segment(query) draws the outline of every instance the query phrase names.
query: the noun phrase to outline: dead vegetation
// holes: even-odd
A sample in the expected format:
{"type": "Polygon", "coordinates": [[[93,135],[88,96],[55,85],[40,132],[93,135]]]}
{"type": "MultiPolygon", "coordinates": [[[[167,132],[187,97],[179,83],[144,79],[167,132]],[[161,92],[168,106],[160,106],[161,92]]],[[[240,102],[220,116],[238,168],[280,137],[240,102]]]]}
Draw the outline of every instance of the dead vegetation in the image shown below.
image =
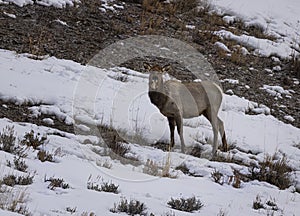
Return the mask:
{"type": "Polygon", "coordinates": [[[249,167],[250,174],[249,179],[254,180],[265,181],[276,186],[280,189],[285,189],[291,186],[293,183],[291,179],[292,168],[288,165],[288,162],[286,156],[280,157],[282,158],[277,158],[276,154],[272,155],[274,156],[267,155],[263,161],[259,163],[259,167],[253,166],[255,165],[249,167]]]}
{"type": "Polygon", "coordinates": [[[20,176],[12,174],[7,174],[9,175],[6,175],[0,180],[2,184],[12,187],[14,187],[16,185],[28,185],[32,184],[34,176],[34,175],[29,174],[22,176],[20,176]]]}
{"type": "Polygon", "coordinates": [[[274,215],[274,212],[278,212],[277,211],[281,212],[283,210],[279,209],[279,208],[277,204],[276,205],[276,200],[273,198],[268,199],[265,201],[263,201],[260,195],[257,195],[255,200],[253,202],[252,208],[256,210],[258,210],[263,209],[268,211],[266,212],[271,212],[267,214],[270,215],[274,215]]]}
{"type": "Polygon", "coordinates": [[[196,197],[193,197],[189,198],[171,198],[171,199],[167,204],[172,208],[180,211],[191,212],[197,211],[201,209],[203,207],[203,203],[198,199],[194,198],[196,197]]]}
{"type": "Polygon", "coordinates": [[[15,154],[13,153],[18,153],[18,146],[16,146],[16,138],[15,134],[14,127],[6,126],[2,131],[0,134],[0,150],[10,153],[15,154]]]}
{"type": "Polygon", "coordinates": [[[103,180],[103,178],[99,177],[97,177],[96,181],[92,180],[92,176],[90,176],[88,181],[87,184],[87,189],[96,191],[101,192],[113,193],[118,194],[119,192],[119,185],[117,185],[112,182],[108,182],[103,180]],[[99,184],[97,183],[99,179],[101,179],[101,183],[99,184]]]}
{"type": "MultiPolygon", "coordinates": [[[[293,170],[288,164],[286,156],[279,157],[276,153],[272,156],[266,155],[263,161],[259,162],[258,165],[252,162],[250,165],[244,164],[243,165],[248,167],[248,174],[242,173],[238,170],[233,170],[234,175],[230,176],[226,175],[215,169],[211,174],[211,177],[213,181],[221,185],[225,183],[231,185],[236,188],[240,188],[242,182],[247,182],[255,180],[267,182],[278,187],[279,189],[283,190],[289,187],[295,183],[292,178],[292,174],[293,170]]],[[[228,159],[227,163],[239,163],[228,159]]]]}
{"type": "Polygon", "coordinates": [[[50,162],[54,162],[54,156],[50,153],[44,150],[39,150],[37,154],[37,158],[42,162],[48,161],[50,162]]]}
{"type": "Polygon", "coordinates": [[[129,201],[125,198],[123,198],[117,205],[115,202],[114,206],[110,211],[114,213],[125,213],[129,215],[137,215],[146,216],[149,214],[146,212],[146,208],[147,209],[145,204],[137,200],[131,200],[129,201]]]}
{"type": "Polygon", "coordinates": [[[31,216],[32,214],[28,209],[27,205],[26,204],[28,197],[28,195],[25,190],[14,191],[11,189],[5,189],[5,191],[3,191],[1,181],[0,182],[0,209],[8,211],[17,213],[23,215],[27,216],[31,216]]]}
{"type": "Polygon", "coordinates": [[[69,184],[65,182],[63,178],[55,178],[53,177],[47,178],[45,175],[44,182],[50,182],[48,186],[48,189],[53,190],[55,190],[57,188],[67,189],[70,188],[69,184]]]}
{"type": "Polygon", "coordinates": [[[44,136],[40,137],[40,133],[36,134],[35,133],[32,129],[30,132],[26,132],[23,139],[21,140],[21,144],[27,146],[27,147],[31,147],[35,150],[39,149],[40,146],[44,145],[46,140],[47,140],[47,136],[44,136]]]}
{"type": "Polygon", "coordinates": [[[7,166],[8,166],[22,172],[26,172],[28,167],[28,166],[23,158],[19,156],[14,156],[13,162],[12,162],[8,160],[7,161],[7,166]]]}

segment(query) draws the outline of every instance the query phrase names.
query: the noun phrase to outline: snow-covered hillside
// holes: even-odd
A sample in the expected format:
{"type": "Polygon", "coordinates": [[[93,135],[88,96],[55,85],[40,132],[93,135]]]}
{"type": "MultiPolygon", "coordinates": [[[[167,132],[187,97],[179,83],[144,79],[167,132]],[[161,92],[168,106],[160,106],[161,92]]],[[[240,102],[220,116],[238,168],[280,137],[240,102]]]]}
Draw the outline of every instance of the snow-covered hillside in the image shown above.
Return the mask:
{"type": "MultiPolygon", "coordinates": [[[[270,108],[236,96],[225,95],[219,116],[224,122],[228,141],[232,148],[228,153],[219,152],[219,162],[210,160],[212,133],[210,123],[203,117],[184,120],[184,135],[188,149],[198,145],[201,157],[180,153],[179,136],[175,137],[176,146],[170,153],[151,146],[157,141],[168,142],[169,132],[167,121],[151,103],[148,97],[148,74],[121,67],[106,69],[82,65],[73,61],[46,56],[41,60],[35,60],[33,55],[22,54],[0,49],[0,97],[3,109],[9,109],[9,104],[28,104],[32,116],[39,117],[47,115],[42,121],[44,126],[22,122],[15,122],[7,118],[0,118],[0,131],[1,135],[7,132],[7,128],[13,128],[17,144],[21,144],[24,137],[33,131],[37,137],[47,137],[41,146],[36,149],[22,147],[27,155],[22,159],[28,166],[25,172],[16,170],[16,164],[12,165],[17,151],[9,152],[3,150],[2,136],[0,138],[0,215],[20,215],[10,211],[14,202],[18,207],[25,206],[32,215],[117,215],[110,210],[123,199],[136,200],[145,203],[148,214],[157,215],[300,215],[300,129],[280,121],[270,114],[270,108]],[[292,182],[290,186],[281,190],[276,186],[266,182],[244,177],[251,174],[250,166],[258,171],[260,164],[270,156],[274,156],[274,161],[279,161],[284,158],[293,171],[288,174],[292,182]],[[121,138],[137,137],[136,142],[132,141],[123,145],[129,147],[125,154],[126,160],[111,156],[99,131],[95,130],[96,125],[104,125],[117,129],[121,138]],[[203,205],[199,211],[187,212],[171,209],[168,203],[172,198],[189,198],[196,197],[203,205]],[[23,176],[32,176],[32,183],[28,185],[7,186],[3,179],[8,175],[23,176]],[[91,189],[91,185],[96,186],[105,183],[118,185],[118,193],[112,193],[91,189]],[[67,125],[74,125],[74,134],[59,130],[54,127],[54,116],[67,125]],[[63,179],[65,185],[49,186],[51,178],[63,179]],[[41,162],[41,150],[54,157],[49,161],[41,162]],[[254,202],[263,205],[256,209],[252,208],[254,202]],[[249,111],[258,115],[248,115],[249,111]]],[[[250,7],[246,1],[226,1],[211,1],[221,13],[228,14],[228,21],[241,17],[249,24],[261,25],[271,34],[279,38],[277,42],[250,37],[232,35],[228,32],[216,32],[225,37],[232,37],[252,44],[260,54],[267,55],[274,53],[283,57],[288,57],[294,48],[299,49],[299,45],[293,42],[299,39],[299,20],[297,8],[300,4],[296,0],[264,2],[252,1],[250,7]]],[[[279,97],[294,97],[292,92],[279,86],[264,85],[262,90],[279,97]]],[[[38,2],[44,5],[62,7],[78,1],[45,0],[38,2]]],[[[34,3],[28,0],[0,0],[1,3],[13,2],[20,6],[34,3]]],[[[220,81],[235,83],[239,81],[227,79],[220,81]]],[[[285,116],[293,121],[292,116],[285,116]]]]}
{"type": "Polygon", "coordinates": [[[299,53],[300,49],[299,45],[300,33],[299,35],[300,27],[300,13],[299,15],[300,2],[296,0],[278,1],[267,0],[263,1],[256,0],[252,1],[243,0],[239,1],[229,0],[215,0],[211,3],[216,6],[217,11],[222,14],[229,14],[223,18],[229,22],[232,22],[237,19],[242,19],[248,25],[261,26],[269,35],[275,36],[276,40],[274,41],[266,39],[261,39],[246,35],[237,36],[232,34],[229,32],[220,32],[226,38],[231,38],[257,49],[258,53],[265,56],[276,55],[283,58],[287,58],[294,54],[295,50],[299,53]]]}
{"type": "MultiPolygon", "coordinates": [[[[146,204],[149,212],[159,215],[170,210],[167,203],[171,197],[184,197],[195,196],[203,202],[204,206],[199,213],[206,215],[215,215],[222,210],[229,215],[237,215],[242,212],[246,214],[261,214],[252,209],[252,204],[258,194],[264,199],[274,199],[284,215],[292,215],[299,211],[298,201],[300,197],[298,193],[292,193],[294,187],[281,191],[267,183],[255,181],[241,183],[241,188],[237,189],[227,184],[220,186],[211,179],[211,174],[215,169],[228,176],[233,176],[233,168],[238,169],[242,172],[247,172],[246,166],[229,163],[212,162],[204,158],[201,159],[179,153],[179,145],[171,154],[148,146],[142,146],[137,143],[128,144],[131,150],[128,154],[136,158],[142,163],[138,166],[123,165],[119,162],[99,153],[104,151],[99,137],[69,134],[51,128],[51,120],[49,127],[13,122],[8,119],[1,119],[1,129],[8,125],[14,126],[17,135],[21,140],[25,133],[33,129],[36,133],[47,134],[47,143],[42,147],[48,152],[55,153],[55,162],[40,162],[36,157],[36,153],[31,149],[27,149],[28,156],[25,160],[34,176],[33,183],[25,190],[28,195],[27,206],[34,214],[59,215],[65,214],[67,207],[76,207],[78,213],[86,211],[92,211],[98,215],[110,215],[109,209],[123,197],[138,199],[146,204]],[[97,176],[101,176],[105,181],[111,181],[119,185],[120,193],[116,195],[103,192],[96,192],[87,189],[87,183],[90,175],[96,182],[97,176]],[[160,178],[142,173],[149,159],[162,168],[167,161],[169,156],[171,160],[170,172],[177,178],[160,178]],[[45,176],[62,178],[70,185],[70,189],[61,189],[49,190],[44,180],[45,176]],[[203,177],[193,177],[174,170],[177,165],[185,164],[194,174],[203,177]],[[107,161],[112,165],[111,170],[100,166],[107,161]]],[[[121,68],[116,68],[109,71],[93,68],[98,74],[98,79],[89,80],[99,89],[95,103],[95,110],[82,110],[79,116],[72,116],[73,97],[81,72],[88,69],[74,62],[57,59],[53,57],[40,61],[28,58],[24,55],[18,55],[9,51],[1,50],[1,72],[7,72],[1,80],[1,99],[18,103],[30,102],[38,105],[32,108],[33,114],[53,114],[66,120],[66,124],[74,123],[77,117],[86,123],[110,123],[116,128],[129,132],[141,131],[140,135],[151,143],[158,139],[167,140],[169,136],[168,132],[167,121],[150,102],[147,95],[147,75],[121,68]],[[126,72],[126,82],[119,81],[120,71],[126,72]],[[128,106],[127,113],[121,113],[117,110],[128,106]],[[115,97],[119,103],[114,104],[115,97]]],[[[230,144],[235,144],[238,150],[232,150],[226,157],[232,156],[246,164],[252,162],[263,161],[267,154],[273,155],[276,151],[279,157],[286,155],[289,163],[296,171],[292,178],[299,182],[300,166],[299,160],[300,150],[295,145],[299,144],[300,136],[300,130],[277,120],[272,116],[263,114],[252,116],[246,115],[245,111],[251,107],[255,107],[255,103],[233,96],[226,96],[220,116],[224,121],[227,134],[230,144]]],[[[200,142],[204,143],[212,137],[210,124],[202,117],[185,121],[185,137],[189,146],[200,142]]],[[[13,156],[1,151],[1,164],[2,175],[9,173],[18,173],[5,165],[7,160],[12,160],[13,156]]],[[[209,153],[212,149],[208,144],[203,146],[209,153]]],[[[175,215],[188,215],[190,214],[176,211],[175,215]]],[[[85,131],[89,131],[89,127],[80,125],[85,131]]]]}

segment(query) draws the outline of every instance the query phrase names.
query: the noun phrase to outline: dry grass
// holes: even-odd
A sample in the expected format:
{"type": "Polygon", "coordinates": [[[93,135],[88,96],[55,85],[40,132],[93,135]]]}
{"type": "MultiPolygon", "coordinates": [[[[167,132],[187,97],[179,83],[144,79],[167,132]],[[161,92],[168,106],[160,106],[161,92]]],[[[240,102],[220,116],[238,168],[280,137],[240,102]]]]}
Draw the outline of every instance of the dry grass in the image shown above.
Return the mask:
{"type": "Polygon", "coordinates": [[[241,185],[242,181],[248,181],[248,179],[243,177],[237,170],[234,170],[233,175],[229,176],[222,173],[215,169],[214,170],[211,174],[211,178],[212,178],[214,182],[219,184],[222,185],[225,183],[234,187],[235,188],[241,188],[241,185]]]}
{"type": "MultiPolygon", "coordinates": [[[[32,215],[29,211],[26,205],[27,197],[28,195],[25,190],[19,191],[13,191],[10,189],[9,191],[8,189],[5,191],[0,190],[0,209],[8,211],[17,213],[23,215],[27,216],[31,216],[32,215]]],[[[1,187],[1,181],[0,183],[0,189],[1,187]]]]}
{"type": "Polygon", "coordinates": [[[45,177],[44,180],[44,182],[50,182],[48,186],[49,189],[52,190],[56,190],[54,189],[58,187],[64,189],[68,189],[70,187],[69,184],[64,182],[64,179],[57,178],[51,177],[48,179],[45,177]]]}
{"type": "Polygon", "coordinates": [[[115,202],[114,206],[110,211],[114,213],[121,213],[123,212],[129,215],[138,215],[145,216],[148,214],[144,211],[146,211],[146,205],[143,203],[137,200],[132,200],[128,201],[127,199],[123,198],[117,205],[115,202]]]}
{"type": "Polygon", "coordinates": [[[103,167],[109,169],[111,169],[113,166],[113,164],[108,160],[103,161],[105,162],[99,161],[97,160],[96,162],[97,166],[103,167]]]}
{"type": "Polygon", "coordinates": [[[15,147],[16,142],[16,138],[15,134],[14,127],[6,126],[7,127],[3,128],[2,133],[0,133],[0,150],[10,153],[15,153],[17,149],[16,145],[15,147]]]}
{"type": "MultiPolygon", "coordinates": [[[[87,184],[87,189],[92,190],[94,190],[100,192],[105,192],[118,194],[119,192],[119,185],[117,185],[111,182],[107,182],[102,179],[100,180],[102,181],[100,185],[96,182],[92,181],[92,176],[90,176],[88,181],[87,184]]],[[[97,180],[101,178],[99,177],[97,177],[97,180]]]]}
{"type": "MultiPolygon", "coordinates": [[[[269,212],[271,211],[273,216],[274,214],[275,211],[279,211],[280,210],[277,204],[276,203],[275,199],[273,199],[271,198],[265,201],[262,201],[260,194],[259,196],[258,194],[253,202],[252,207],[252,208],[256,210],[263,209],[267,210],[269,212]]],[[[267,214],[269,215],[269,213],[267,214]]]]}
{"type": "Polygon", "coordinates": [[[276,159],[277,155],[275,153],[273,156],[267,155],[263,161],[259,163],[259,167],[253,166],[255,165],[250,166],[249,170],[250,172],[249,178],[252,180],[256,180],[263,181],[267,182],[276,186],[280,189],[285,189],[291,186],[293,183],[290,177],[292,170],[292,169],[288,164],[286,156],[284,156],[280,159],[276,159]]]}
{"type": "Polygon", "coordinates": [[[203,206],[202,202],[198,199],[194,198],[196,197],[193,197],[189,198],[176,198],[178,199],[171,198],[171,199],[167,204],[172,208],[180,211],[191,212],[197,211],[201,209],[203,206]]]}
{"type": "Polygon", "coordinates": [[[218,170],[214,169],[215,170],[211,173],[211,177],[214,181],[214,182],[219,184],[222,185],[224,184],[224,175],[220,172],[218,170]]]}
{"type": "Polygon", "coordinates": [[[148,159],[146,163],[143,168],[143,173],[154,176],[158,176],[159,174],[159,168],[158,164],[153,161],[149,159],[148,159]]]}
{"type": "Polygon", "coordinates": [[[31,147],[36,150],[37,149],[44,144],[47,139],[47,136],[44,136],[40,137],[40,133],[36,134],[35,133],[32,129],[30,132],[25,133],[23,140],[21,140],[21,144],[26,146],[31,147]]]}
{"type": "Polygon", "coordinates": [[[22,157],[18,156],[14,156],[13,162],[7,161],[7,166],[8,166],[22,172],[26,172],[28,167],[28,166],[23,158],[22,160],[22,157]]]}
{"type": "Polygon", "coordinates": [[[4,184],[8,186],[13,187],[16,185],[27,185],[32,184],[34,176],[34,175],[27,174],[26,176],[18,176],[11,174],[8,175],[4,176],[1,181],[3,185],[4,184]]]}
{"type": "Polygon", "coordinates": [[[43,59],[43,55],[44,55],[47,53],[45,45],[46,44],[50,41],[52,40],[52,35],[49,34],[49,32],[47,32],[45,28],[38,28],[40,29],[35,29],[35,32],[39,32],[37,36],[32,36],[34,35],[29,32],[28,34],[27,41],[24,41],[24,42],[29,48],[29,53],[33,54],[31,55],[33,56],[28,56],[34,59],[39,60],[43,59]]]}
{"type": "Polygon", "coordinates": [[[39,150],[37,154],[38,159],[42,162],[48,161],[50,162],[54,162],[54,156],[50,153],[46,151],[42,150],[39,150]]]}
{"type": "Polygon", "coordinates": [[[263,209],[264,207],[264,206],[259,195],[257,195],[255,201],[253,201],[253,206],[252,204],[253,209],[258,210],[259,209],[263,209]]]}

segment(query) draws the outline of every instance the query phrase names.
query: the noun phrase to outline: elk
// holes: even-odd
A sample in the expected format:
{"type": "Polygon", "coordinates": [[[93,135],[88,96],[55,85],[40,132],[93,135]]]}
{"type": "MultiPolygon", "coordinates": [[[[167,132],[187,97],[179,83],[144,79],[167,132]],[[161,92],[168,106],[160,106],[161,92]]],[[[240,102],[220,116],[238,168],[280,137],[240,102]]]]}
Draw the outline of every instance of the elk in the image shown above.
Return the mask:
{"type": "Polygon", "coordinates": [[[146,70],[150,73],[148,87],[148,93],[151,103],[153,103],[168,120],[170,132],[170,146],[174,148],[174,134],[175,126],[177,126],[177,131],[180,137],[181,147],[181,151],[185,153],[185,144],[183,136],[183,118],[191,118],[203,115],[209,120],[212,126],[214,136],[213,141],[212,155],[216,157],[216,153],[218,144],[218,133],[220,133],[222,140],[222,147],[224,151],[227,151],[227,144],[223,121],[218,116],[218,112],[221,106],[223,93],[220,87],[212,81],[190,82],[182,82],[175,80],[163,81],[163,74],[167,72],[171,67],[168,65],[163,67],[156,65],[152,66],[146,63],[144,65],[146,70]]]}

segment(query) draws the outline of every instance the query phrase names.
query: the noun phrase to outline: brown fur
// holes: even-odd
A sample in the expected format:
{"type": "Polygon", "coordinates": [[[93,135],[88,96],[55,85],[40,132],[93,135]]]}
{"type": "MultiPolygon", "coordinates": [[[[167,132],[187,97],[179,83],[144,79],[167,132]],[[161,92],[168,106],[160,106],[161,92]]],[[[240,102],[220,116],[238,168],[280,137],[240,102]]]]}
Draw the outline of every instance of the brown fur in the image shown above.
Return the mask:
{"type": "Polygon", "coordinates": [[[150,72],[149,81],[149,90],[148,94],[151,101],[155,106],[157,106],[161,113],[168,118],[170,133],[170,141],[172,148],[174,145],[174,134],[175,126],[177,126],[177,130],[181,141],[181,149],[183,153],[185,150],[185,145],[183,137],[183,118],[191,118],[199,116],[203,114],[210,122],[213,128],[214,137],[212,154],[215,156],[217,149],[218,133],[221,133],[223,148],[227,152],[227,144],[226,137],[222,120],[218,116],[218,112],[220,108],[222,100],[222,91],[217,85],[210,81],[192,82],[183,83],[175,80],[163,81],[163,73],[167,71],[170,67],[150,66],[145,64],[146,69],[150,72]]]}

